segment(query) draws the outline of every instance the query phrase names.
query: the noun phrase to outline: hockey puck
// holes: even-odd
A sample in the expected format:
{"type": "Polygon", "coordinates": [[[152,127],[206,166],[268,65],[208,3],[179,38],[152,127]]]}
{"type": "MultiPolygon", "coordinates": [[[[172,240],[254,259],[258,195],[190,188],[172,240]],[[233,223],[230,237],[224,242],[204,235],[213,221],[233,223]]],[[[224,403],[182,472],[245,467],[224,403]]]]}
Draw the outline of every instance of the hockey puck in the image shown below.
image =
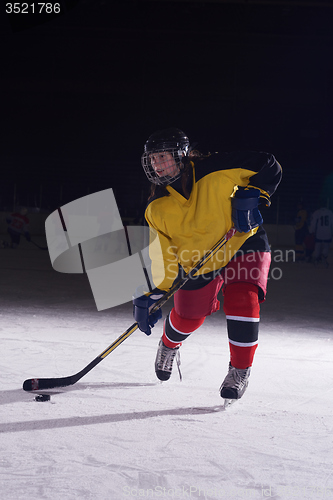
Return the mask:
{"type": "Polygon", "coordinates": [[[35,401],[39,402],[50,401],[51,397],[50,395],[44,394],[38,394],[40,395],[36,395],[34,399],[35,399],[35,401]]]}

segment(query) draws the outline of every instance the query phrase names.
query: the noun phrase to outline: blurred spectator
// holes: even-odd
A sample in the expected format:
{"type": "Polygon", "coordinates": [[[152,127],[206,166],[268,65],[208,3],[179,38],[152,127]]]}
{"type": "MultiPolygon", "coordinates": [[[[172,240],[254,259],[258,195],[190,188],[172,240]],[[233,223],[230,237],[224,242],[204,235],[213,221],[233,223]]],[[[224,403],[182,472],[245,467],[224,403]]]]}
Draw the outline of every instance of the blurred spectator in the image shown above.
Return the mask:
{"type": "Polygon", "coordinates": [[[296,261],[305,260],[305,240],[308,233],[308,228],[307,221],[308,215],[306,210],[304,207],[302,202],[297,203],[297,212],[294,229],[295,229],[295,245],[296,261]]]}
{"type": "Polygon", "coordinates": [[[327,259],[331,242],[332,242],[333,232],[333,215],[332,211],[327,208],[323,206],[314,212],[312,216],[309,230],[315,237],[314,262],[317,266],[320,262],[326,267],[328,267],[327,259]]]}
{"type": "Polygon", "coordinates": [[[305,250],[305,261],[309,263],[312,262],[312,259],[315,247],[315,235],[310,233],[308,233],[305,238],[304,242],[305,250]]]}
{"type": "Polygon", "coordinates": [[[22,207],[19,212],[15,212],[5,218],[8,225],[7,231],[10,236],[10,248],[16,249],[19,244],[21,235],[24,235],[28,241],[30,241],[29,224],[29,219],[27,216],[28,210],[24,207],[22,207]]]}

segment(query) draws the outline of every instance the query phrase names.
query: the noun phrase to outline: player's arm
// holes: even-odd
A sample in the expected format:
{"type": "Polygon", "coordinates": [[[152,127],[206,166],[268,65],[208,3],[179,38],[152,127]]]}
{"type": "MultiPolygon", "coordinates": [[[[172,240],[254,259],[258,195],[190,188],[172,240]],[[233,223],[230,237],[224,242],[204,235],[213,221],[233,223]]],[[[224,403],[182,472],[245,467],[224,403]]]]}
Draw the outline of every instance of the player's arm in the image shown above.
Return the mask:
{"type": "Polygon", "coordinates": [[[239,175],[240,180],[231,200],[232,206],[232,218],[235,228],[240,232],[248,232],[263,223],[262,217],[258,207],[263,198],[266,206],[270,206],[271,203],[270,198],[275,191],[281,180],[282,174],[282,168],[273,155],[266,153],[255,153],[250,155],[249,159],[244,161],[239,175]]]}
{"type": "Polygon", "coordinates": [[[149,255],[151,262],[151,272],[154,285],[156,287],[160,290],[167,291],[170,289],[179,272],[178,258],[176,252],[176,248],[168,237],[161,231],[157,229],[150,214],[146,214],[146,219],[150,227],[150,234],[149,255]]]}
{"type": "Polygon", "coordinates": [[[153,282],[155,288],[149,292],[141,290],[136,290],[133,299],[133,315],[138,324],[140,330],[149,335],[151,334],[151,328],[156,324],[158,320],[162,318],[162,312],[160,308],[152,314],[150,310],[154,307],[155,303],[159,301],[172,285],[174,280],[178,274],[178,261],[168,238],[164,234],[153,227],[152,220],[146,217],[147,221],[150,226],[150,231],[149,254],[151,261],[151,271],[153,282]]]}
{"type": "Polygon", "coordinates": [[[273,155],[268,153],[256,153],[246,167],[246,170],[251,170],[252,172],[249,177],[249,180],[247,188],[255,188],[260,190],[260,198],[264,198],[267,206],[270,206],[270,198],[276,190],[282,178],[282,168],[273,155]]]}

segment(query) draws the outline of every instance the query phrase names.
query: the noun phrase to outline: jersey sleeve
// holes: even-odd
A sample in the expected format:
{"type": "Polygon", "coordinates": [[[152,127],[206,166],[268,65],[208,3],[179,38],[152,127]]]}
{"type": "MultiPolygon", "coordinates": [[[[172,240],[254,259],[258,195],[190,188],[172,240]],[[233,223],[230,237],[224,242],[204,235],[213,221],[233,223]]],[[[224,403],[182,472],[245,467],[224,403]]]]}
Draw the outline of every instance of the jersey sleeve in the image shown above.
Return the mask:
{"type": "Polygon", "coordinates": [[[248,187],[253,187],[259,189],[261,192],[262,198],[266,199],[267,204],[270,205],[270,197],[273,195],[281,181],[282,175],[282,170],[281,166],[277,161],[273,155],[266,153],[258,153],[260,161],[255,165],[255,172],[250,178],[248,187]]]}
{"type": "Polygon", "coordinates": [[[266,199],[266,204],[270,206],[270,198],[276,190],[282,178],[282,169],[280,165],[272,154],[264,152],[244,151],[225,153],[213,155],[205,162],[202,163],[203,168],[201,173],[201,165],[199,165],[198,172],[198,180],[205,175],[210,173],[219,171],[223,172],[226,176],[231,178],[235,184],[244,187],[252,187],[261,190],[261,197],[266,199]]]}
{"type": "Polygon", "coordinates": [[[149,254],[151,262],[151,273],[154,285],[161,290],[168,291],[171,287],[178,274],[179,270],[178,258],[176,252],[176,248],[171,242],[169,237],[155,226],[149,207],[145,214],[145,217],[149,225],[150,229],[149,254]]]}

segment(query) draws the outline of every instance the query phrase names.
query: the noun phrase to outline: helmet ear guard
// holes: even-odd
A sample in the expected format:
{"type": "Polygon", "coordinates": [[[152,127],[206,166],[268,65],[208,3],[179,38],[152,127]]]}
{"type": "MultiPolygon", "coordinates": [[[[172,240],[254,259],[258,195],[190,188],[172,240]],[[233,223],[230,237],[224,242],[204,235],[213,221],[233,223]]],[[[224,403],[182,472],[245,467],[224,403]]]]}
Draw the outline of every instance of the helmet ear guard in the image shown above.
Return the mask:
{"type": "Polygon", "coordinates": [[[178,179],[181,175],[187,163],[186,159],[188,155],[190,145],[188,137],[180,129],[174,128],[168,129],[156,132],[151,135],[146,142],[144,148],[144,152],[141,158],[141,163],[148,180],[154,184],[159,185],[167,185],[178,179]],[[176,168],[171,169],[167,167],[168,158],[164,160],[160,157],[158,164],[161,168],[159,175],[152,164],[152,157],[154,154],[162,156],[164,152],[169,159],[172,156],[176,168]],[[161,172],[165,172],[164,176],[161,172]]]}

